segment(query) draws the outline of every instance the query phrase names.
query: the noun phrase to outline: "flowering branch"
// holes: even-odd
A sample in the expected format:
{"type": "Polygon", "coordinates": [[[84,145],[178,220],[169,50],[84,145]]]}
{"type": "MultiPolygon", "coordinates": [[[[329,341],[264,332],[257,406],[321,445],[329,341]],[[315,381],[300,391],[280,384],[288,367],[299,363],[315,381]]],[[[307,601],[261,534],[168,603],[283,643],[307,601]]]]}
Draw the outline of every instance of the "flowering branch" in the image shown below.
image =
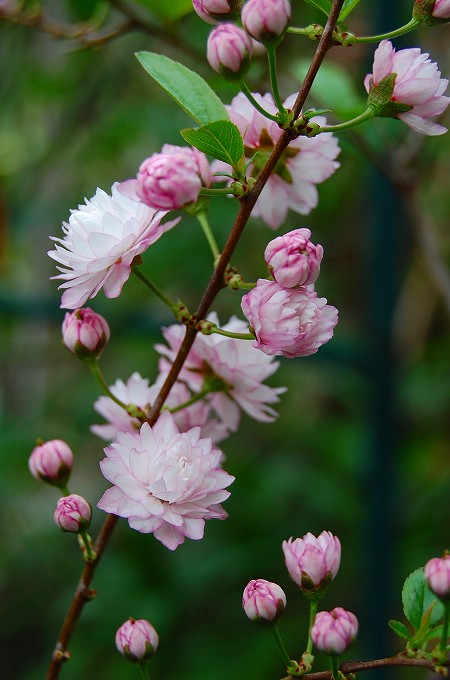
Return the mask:
{"type": "MultiPolygon", "coordinates": [[[[430,659],[408,658],[400,654],[396,656],[368,661],[353,661],[344,663],[339,665],[339,671],[346,676],[353,673],[364,671],[373,670],[378,668],[389,667],[406,666],[422,668],[426,668],[432,671],[436,671],[436,666],[430,659]]],[[[308,680],[330,680],[332,676],[331,671],[307,673],[308,680]]],[[[293,676],[289,675],[281,679],[283,680],[292,680],[293,676]]],[[[447,669],[450,665],[450,662],[446,661],[442,666],[447,669]]]]}

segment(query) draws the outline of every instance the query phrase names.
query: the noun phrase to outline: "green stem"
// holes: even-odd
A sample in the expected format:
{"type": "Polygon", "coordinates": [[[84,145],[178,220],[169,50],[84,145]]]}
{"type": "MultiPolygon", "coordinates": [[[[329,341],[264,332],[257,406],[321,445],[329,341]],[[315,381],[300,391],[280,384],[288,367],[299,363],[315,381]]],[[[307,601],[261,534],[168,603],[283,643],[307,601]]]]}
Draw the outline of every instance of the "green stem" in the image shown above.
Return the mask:
{"type": "Polygon", "coordinates": [[[292,665],[292,661],[289,656],[287,652],[281,637],[277,624],[275,624],[271,629],[276,645],[281,657],[288,667],[292,665]]]}
{"type": "Polygon", "coordinates": [[[447,649],[447,641],[449,629],[450,615],[450,602],[447,601],[443,603],[444,605],[444,611],[442,627],[442,633],[439,645],[439,649],[445,654],[447,649]]]}
{"type": "Polygon", "coordinates": [[[220,257],[220,251],[212,231],[208,220],[206,211],[199,211],[195,216],[201,226],[210,248],[215,261],[220,257]]]}
{"type": "Polygon", "coordinates": [[[324,126],[320,128],[320,132],[333,132],[342,130],[350,128],[363,122],[375,116],[375,111],[371,108],[367,108],[363,113],[356,117],[348,121],[338,124],[334,125],[330,125],[324,126]]]}
{"type": "Polygon", "coordinates": [[[213,326],[211,330],[214,333],[222,335],[228,337],[236,339],[249,340],[255,340],[255,336],[251,333],[238,333],[224,330],[217,327],[213,326]]]}
{"type": "Polygon", "coordinates": [[[70,495],[70,492],[67,484],[65,484],[59,487],[64,496],[66,496],[70,495]]]}
{"type": "Polygon", "coordinates": [[[96,359],[87,362],[92,374],[97,381],[110,399],[111,399],[122,408],[127,411],[128,406],[116,397],[111,391],[101,371],[96,359]]]}
{"type": "Polygon", "coordinates": [[[79,534],[83,542],[86,549],[86,561],[91,562],[95,561],[96,557],[96,555],[93,551],[91,546],[91,542],[86,532],[82,530],[79,534]]]}
{"type": "Polygon", "coordinates": [[[132,265],[131,269],[134,274],[153,292],[169,307],[173,310],[176,309],[176,305],[141,271],[137,265],[132,265]]]}
{"type": "Polygon", "coordinates": [[[336,655],[330,655],[330,662],[331,666],[332,678],[334,680],[339,680],[341,676],[339,669],[338,658],[336,655]]]}
{"type": "Polygon", "coordinates": [[[310,603],[309,624],[308,633],[308,640],[306,650],[306,654],[312,654],[313,644],[311,635],[311,631],[318,608],[318,600],[311,600],[310,603]]]}
{"type": "Polygon", "coordinates": [[[234,191],[229,187],[219,188],[210,188],[202,187],[204,188],[200,189],[199,195],[213,196],[218,195],[234,195],[234,191]]]}
{"type": "Polygon", "coordinates": [[[138,664],[138,666],[142,680],[149,680],[149,675],[147,667],[147,663],[143,664],[138,664]]]}
{"type": "Polygon", "coordinates": [[[380,42],[381,40],[394,38],[405,34],[419,27],[421,22],[415,18],[412,18],[407,24],[393,31],[373,36],[369,36],[355,37],[355,43],[365,43],[380,42]]]}
{"type": "Polygon", "coordinates": [[[304,28],[292,27],[293,26],[286,28],[286,33],[294,34],[299,35],[305,35],[310,36],[311,34],[310,28],[304,28]]]}
{"type": "Polygon", "coordinates": [[[265,117],[275,122],[279,123],[279,119],[274,115],[269,113],[262,107],[260,105],[253,96],[244,81],[240,81],[240,88],[243,93],[254,107],[265,117]]]}
{"type": "Polygon", "coordinates": [[[188,407],[193,404],[202,399],[209,394],[210,390],[202,390],[202,391],[193,396],[190,400],[187,401],[182,404],[170,409],[168,409],[172,414],[180,411],[183,409],[188,407]]]}
{"type": "Polygon", "coordinates": [[[250,282],[240,281],[236,283],[236,286],[240,289],[247,290],[251,290],[256,287],[257,284],[253,282],[250,282]]]}
{"type": "Polygon", "coordinates": [[[286,117],[286,111],[283,105],[280,95],[278,85],[277,71],[276,62],[276,46],[268,46],[267,51],[270,79],[272,91],[275,103],[282,117],[286,117]]]}

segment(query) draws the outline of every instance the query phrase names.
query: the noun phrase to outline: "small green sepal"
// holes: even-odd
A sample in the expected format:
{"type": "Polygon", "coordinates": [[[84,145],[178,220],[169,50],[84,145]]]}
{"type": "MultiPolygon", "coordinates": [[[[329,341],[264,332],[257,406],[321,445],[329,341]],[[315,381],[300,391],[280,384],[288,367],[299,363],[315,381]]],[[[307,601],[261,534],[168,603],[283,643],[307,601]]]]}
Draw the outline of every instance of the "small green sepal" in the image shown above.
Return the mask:
{"type": "Polygon", "coordinates": [[[413,106],[392,100],[397,74],[391,73],[380,81],[377,85],[371,87],[368,99],[368,106],[374,113],[377,117],[387,117],[396,118],[399,113],[403,113],[411,110],[413,106]]]}

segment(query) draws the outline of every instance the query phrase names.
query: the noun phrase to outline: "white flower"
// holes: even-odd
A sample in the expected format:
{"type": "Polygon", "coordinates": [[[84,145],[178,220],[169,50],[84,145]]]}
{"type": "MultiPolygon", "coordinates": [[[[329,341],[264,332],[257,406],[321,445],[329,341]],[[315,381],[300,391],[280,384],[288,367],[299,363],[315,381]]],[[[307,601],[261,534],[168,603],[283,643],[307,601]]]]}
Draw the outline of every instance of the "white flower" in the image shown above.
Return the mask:
{"type": "Polygon", "coordinates": [[[156,211],[143,203],[129,199],[118,191],[116,183],[112,187],[112,197],[99,188],[94,197],[72,211],[68,223],[63,223],[64,238],[51,237],[56,243],[55,250],[47,252],[49,256],[61,265],[56,268],[62,273],[52,278],[65,281],[58,287],[66,289],[62,297],[61,307],[71,309],[82,307],[89,297],[94,297],[103,286],[107,298],[118,297],[125,282],[129,277],[133,259],[144,251],[166,231],[174,226],[178,220],[161,225],[160,221],[168,213],[164,211],[156,211]]]}

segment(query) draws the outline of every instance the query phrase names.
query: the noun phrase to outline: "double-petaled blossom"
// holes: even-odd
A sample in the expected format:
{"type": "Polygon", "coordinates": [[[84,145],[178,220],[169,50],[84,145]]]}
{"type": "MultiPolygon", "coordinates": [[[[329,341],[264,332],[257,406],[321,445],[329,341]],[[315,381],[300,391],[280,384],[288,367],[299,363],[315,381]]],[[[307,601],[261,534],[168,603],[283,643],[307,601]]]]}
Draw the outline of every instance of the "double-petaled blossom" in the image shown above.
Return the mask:
{"type": "Polygon", "coordinates": [[[341,551],[340,540],[328,531],[324,531],[317,537],[308,532],[303,538],[291,538],[287,541],[283,541],[282,547],[285,558],[285,563],[291,578],[302,591],[306,595],[314,597],[321,596],[329,585],[336,575],[340,565],[341,551]]]}
{"type": "Polygon", "coordinates": [[[115,640],[116,646],[119,652],[129,660],[136,663],[143,663],[154,655],[159,645],[159,637],[156,631],[150,623],[144,619],[137,619],[130,618],[122,624],[116,633],[115,640]]]}
{"type": "Polygon", "coordinates": [[[82,308],[66,314],[62,326],[62,336],[64,345],[74,354],[83,359],[98,358],[103,351],[110,337],[110,331],[109,326],[104,317],[96,313],[91,308],[82,308]]]}
{"type": "Polygon", "coordinates": [[[263,43],[267,43],[278,41],[283,34],[289,22],[291,14],[290,0],[248,0],[242,10],[242,22],[247,32],[256,40],[263,43]]]}
{"type": "Polygon", "coordinates": [[[356,616],[352,613],[343,609],[342,607],[338,607],[329,612],[325,611],[318,612],[315,617],[313,625],[311,629],[311,637],[317,649],[331,655],[340,655],[349,647],[356,637],[358,630],[358,622],[356,616]]]}
{"type": "MultiPolygon", "coordinates": [[[[186,407],[176,411],[173,415],[175,422],[181,433],[197,426],[201,427],[202,437],[210,437],[214,443],[218,443],[227,437],[237,426],[224,420],[220,414],[215,414],[209,403],[204,400],[200,400],[186,407]]],[[[150,385],[148,380],[135,371],[125,383],[119,379],[110,388],[111,393],[125,405],[135,405],[144,416],[148,414],[167,375],[160,374],[154,384],[150,385]]],[[[118,432],[126,432],[137,435],[141,424],[138,418],[131,415],[123,408],[107,396],[100,396],[94,405],[95,410],[104,417],[107,423],[92,426],[90,430],[105,440],[111,441],[115,439],[118,432]]],[[[176,380],[163,407],[170,409],[177,409],[191,399],[193,395],[184,383],[176,380]]]]}
{"type": "Polygon", "coordinates": [[[282,287],[289,288],[313,284],[319,275],[321,262],[323,257],[323,249],[321,245],[315,245],[309,240],[311,233],[309,229],[301,228],[287,233],[269,242],[265,250],[264,256],[270,272],[273,277],[282,287]]]}
{"type": "Polygon", "coordinates": [[[91,521],[92,511],[90,504],[81,496],[77,494],[70,494],[59,499],[54,514],[54,522],[64,531],[78,533],[87,529],[91,521]]]}
{"type": "Polygon", "coordinates": [[[450,554],[446,554],[441,558],[433,558],[426,563],[424,572],[426,580],[431,590],[442,600],[450,600],[450,554]]]}
{"type": "Polygon", "coordinates": [[[230,80],[237,80],[241,79],[248,69],[253,50],[252,40],[244,30],[232,23],[223,23],[214,28],[208,37],[207,46],[207,59],[212,69],[221,74],[226,78],[230,80]]]}
{"type": "Polygon", "coordinates": [[[105,450],[106,458],[99,463],[105,478],[114,485],[104,493],[97,506],[106,512],[127,518],[131,528],[144,533],[151,533],[168,548],[173,550],[184,541],[185,537],[195,540],[203,538],[205,519],[225,519],[227,515],[220,504],[231,495],[226,489],[235,479],[220,467],[223,452],[214,448],[210,438],[201,438],[200,428],[196,427],[184,433],[180,433],[170,412],[165,410],[152,428],[145,422],[137,435],[119,432],[116,440],[105,450]]]}
{"type": "Polygon", "coordinates": [[[193,0],[193,7],[198,16],[208,23],[214,24],[221,21],[231,21],[238,18],[243,2],[243,0],[193,0]]]}
{"type": "Polygon", "coordinates": [[[163,233],[174,226],[177,221],[161,224],[161,220],[167,212],[159,212],[141,202],[130,199],[121,193],[115,183],[112,187],[112,197],[99,188],[94,197],[72,211],[68,223],[63,223],[64,239],[52,237],[56,244],[55,249],[47,254],[59,264],[57,268],[61,273],[52,278],[65,281],[59,287],[65,290],[62,296],[61,307],[71,309],[82,307],[88,298],[95,297],[102,287],[108,299],[118,297],[125,282],[129,277],[133,260],[161,237],[163,233]]]}
{"type": "Polygon", "coordinates": [[[255,288],[249,291],[241,300],[241,307],[255,336],[254,347],[269,355],[280,355],[290,358],[310,355],[316,353],[321,346],[330,340],[338,320],[338,312],[336,308],[327,304],[326,298],[319,298],[316,292],[309,290],[305,287],[284,288],[275,281],[259,279],[255,288]]]}
{"type": "Polygon", "coordinates": [[[54,486],[61,487],[66,484],[70,476],[73,465],[73,453],[69,446],[62,440],[50,440],[34,448],[28,462],[30,472],[34,477],[54,486]]]}
{"type": "Polygon", "coordinates": [[[384,39],[375,51],[373,67],[373,73],[367,75],[364,82],[369,98],[369,107],[379,116],[398,118],[415,131],[427,135],[440,135],[448,130],[430,119],[443,113],[450,102],[450,97],[444,96],[449,80],[440,78],[441,74],[436,64],[429,59],[429,54],[421,52],[420,48],[403,49],[397,52],[390,41],[384,39]]]}
{"type": "MultiPolygon", "coordinates": [[[[253,347],[251,342],[223,336],[218,334],[204,335],[198,334],[178,379],[185,382],[193,392],[198,393],[206,387],[211,390],[206,400],[233,432],[237,429],[240,417],[239,407],[254,419],[263,422],[272,422],[278,415],[270,405],[279,402],[279,396],[286,388],[272,388],[262,382],[277,370],[279,363],[264,355],[253,347]]],[[[161,344],[156,345],[156,350],[172,363],[184,338],[185,330],[182,325],[174,325],[163,329],[163,335],[169,346],[161,344]]],[[[244,333],[248,331],[247,323],[233,316],[222,328],[235,333],[244,333]]],[[[160,371],[167,371],[170,364],[164,358],[160,363],[160,371]]],[[[210,314],[208,320],[219,325],[216,314],[210,314]]]]}
{"type": "Polygon", "coordinates": [[[193,147],[187,147],[165,144],[160,153],[155,153],[143,161],[139,168],[136,179],[127,180],[118,184],[118,190],[131,199],[138,200],[155,209],[168,211],[181,208],[186,205],[197,201],[202,186],[209,187],[212,182],[212,173],[205,155],[193,147]]]}
{"type": "Polygon", "coordinates": [[[271,625],[275,624],[281,616],[286,606],[286,597],[284,592],[279,585],[263,579],[257,579],[249,582],[244,590],[242,600],[242,605],[247,616],[251,621],[271,625]]]}
{"type": "MultiPolygon", "coordinates": [[[[318,204],[318,193],[316,185],[330,177],[339,166],[335,159],[340,151],[337,140],[332,133],[324,133],[312,138],[301,136],[292,141],[281,157],[261,193],[252,212],[252,217],[259,217],[274,230],[285,221],[289,209],[300,214],[307,214],[318,204]]],[[[246,159],[252,160],[248,167],[248,174],[256,178],[260,173],[282,131],[276,122],[268,119],[253,107],[243,94],[239,93],[227,107],[231,121],[237,125],[244,139],[246,159]]],[[[253,96],[260,106],[274,116],[277,111],[271,94],[261,95],[255,92],[253,96]]],[[[230,173],[230,165],[217,161],[212,165],[216,172],[230,173]]],[[[297,95],[291,95],[284,103],[285,108],[290,109],[293,105],[297,95]]],[[[319,116],[314,119],[319,125],[326,125],[325,117],[319,116]]],[[[215,179],[220,182],[220,176],[215,179]]]]}

